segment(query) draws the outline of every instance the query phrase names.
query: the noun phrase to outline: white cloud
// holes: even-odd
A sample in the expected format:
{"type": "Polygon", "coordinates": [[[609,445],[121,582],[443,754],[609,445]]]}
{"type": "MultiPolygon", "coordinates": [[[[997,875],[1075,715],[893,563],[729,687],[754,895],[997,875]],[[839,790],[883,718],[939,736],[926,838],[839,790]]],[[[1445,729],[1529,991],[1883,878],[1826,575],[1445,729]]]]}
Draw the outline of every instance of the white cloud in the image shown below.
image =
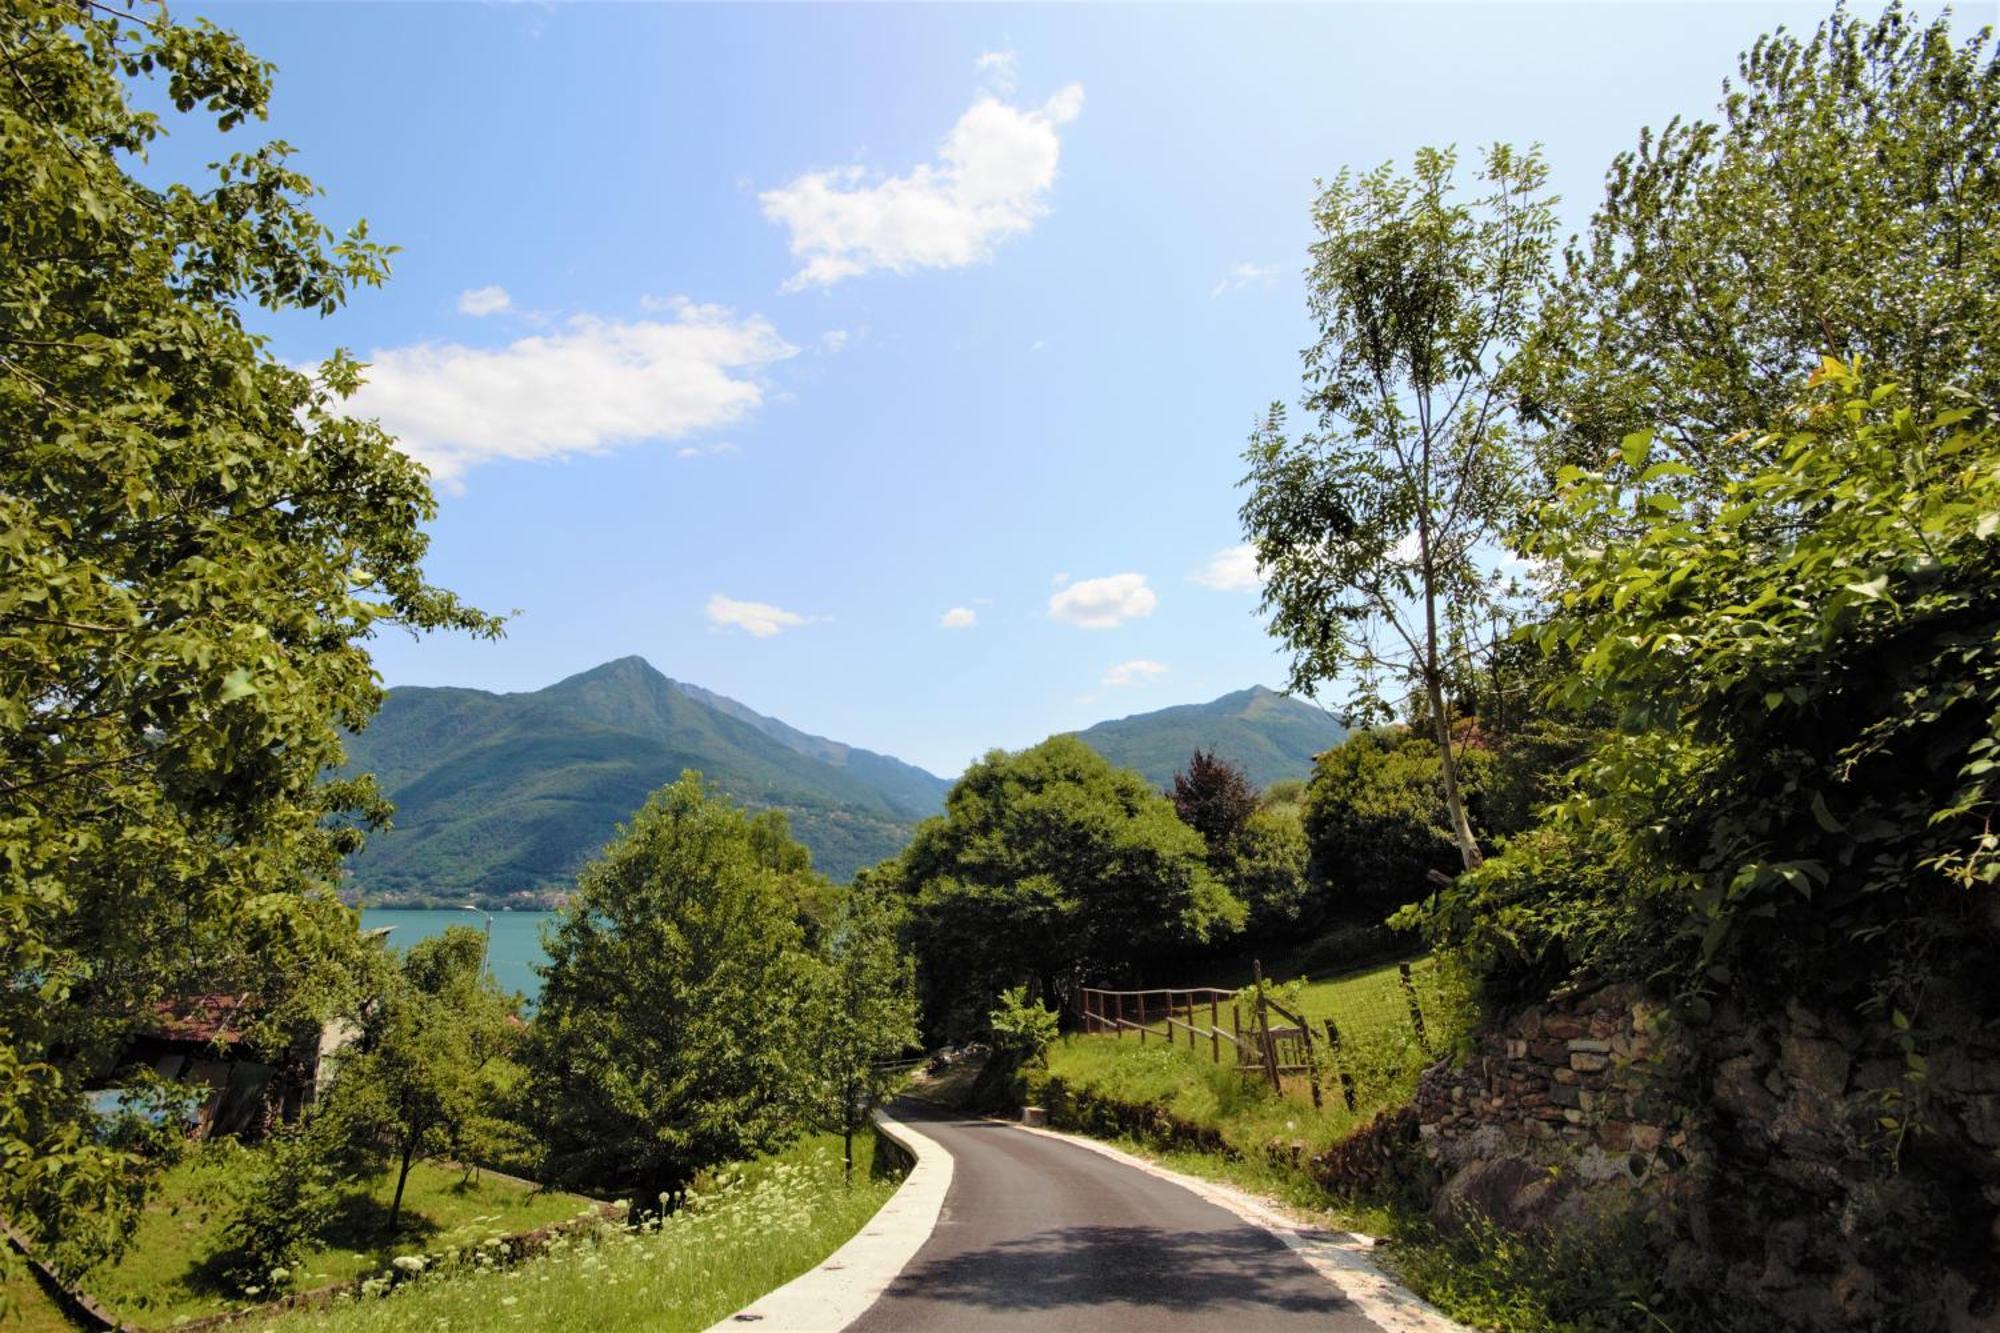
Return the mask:
{"type": "Polygon", "coordinates": [[[861,167],[809,173],[759,195],[765,217],[789,228],[791,253],[804,265],[786,284],[788,291],[823,285],[881,268],[900,273],[922,268],[957,268],[988,259],[999,240],[1028,230],[1049,208],[1044,198],[1055,181],[1060,150],[1058,127],[1079,115],[1083,98],[1081,86],[1072,84],[1037,108],[1023,109],[983,95],[961,117],[940,145],[938,162],[920,164],[905,175],[871,180],[861,167]]]}
{"type": "Polygon", "coordinates": [[[1260,586],[1261,580],[1254,547],[1246,543],[1215,552],[1201,570],[1189,576],[1193,581],[1204,586],[1221,591],[1236,591],[1253,590],[1260,586]]]}
{"type": "Polygon", "coordinates": [[[1262,266],[1244,261],[1227,272],[1211,289],[1211,297],[1219,297],[1257,283],[1267,282],[1278,272],[1274,266],[1262,266]]]}
{"type": "Polygon", "coordinates": [[[766,319],[681,300],[674,307],[675,319],[623,322],[578,315],[560,333],[524,338],[498,349],[429,343],[373,351],[364,385],[346,405],[352,415],[378,418],[404,449],[442,479],[452,480],[474,465],[493,459],[533,460],[594,453],[647,440],[673,439],[741,420],[761,404],[764,390],[755,376],[763,367],[796,353],[766,319]]]}
{"type": "Polygon", "coordinates": [[[1062,571],[1052,575],[1052,586],[1060,587],[1068,583],[1071,576],[1067,571],[1062,571]]]}
{"type": "Polygon", "coordinates": [[[966,629],[974,627],[977,622],[977,613],[969,607],[957,606],[949,609],[942,616],[939,623],[944,629],[966,629]]]}
{"type": "Polygon", "coordinates": [[[718,629],[737,628],[757,638],[773,637],[782,630],[808,624],[812,618],[766,603],[737,600],[716,592],[707,602],[705,612],[710,624],[718,629]]]}
{"type": "Polygon", "coordinates": [[[982,52],[975,62],[976,68],[991,79],[994,86],[1001,92],[1012,92],[1018,84],[1019,68],[1017,54],[1010,50],[982,52]]]}
{"type": "Polygon", "coordinates": [[[511,298],[503,287],[495,285],[465,290],[458,296],[457,309],[464,314],[477,317],[482,317],[506,311],[511,307],[511,298]]]}
{"type": "Polygon", "coordinates": [[[1160,662],[1144,659],[1138,659],[1119,664],[1108,669],[1100,683],[1106,687],[1127,687],[1147,683],[1168,671],[1168,667],[1160,662]]]}
{"type": "Polygon", "coordinates": [[[1051,618],[1088,629],[1114,628],[1126,620],[1150,615],[1157,605],[1157,595],[1147,586],[1145,575],[1123,573],[1107,577],[1080,581],[1064,587],[1049,598],[1048,611],[1051,618]]]}
{"type": "Polygon", "coordinates": [[[819,341],[820,349],[827,354],[836,354],[842,351],[850,340],[851,334],[846,329],[833,329],[822,334],[819,341]]]}

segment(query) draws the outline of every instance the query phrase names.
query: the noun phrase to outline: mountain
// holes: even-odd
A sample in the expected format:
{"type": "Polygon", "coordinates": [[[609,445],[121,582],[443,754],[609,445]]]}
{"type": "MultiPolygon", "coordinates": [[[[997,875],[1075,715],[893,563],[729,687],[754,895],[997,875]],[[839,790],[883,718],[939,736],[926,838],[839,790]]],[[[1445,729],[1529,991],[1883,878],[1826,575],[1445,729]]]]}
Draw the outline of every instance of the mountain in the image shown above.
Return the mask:
{"type": "Polygon", "coordinates": [[[1209,703],[1178,706],[1101,723],[1075,734],[1112,763],[1139,770],[1155,786],[1165,790],[1196,748],[1210,750],[1243,768],[1254,785],[1262,788],[1279,779],[1308,777],[1317,754],[1341,742],[1348,730],[1338,719],[1317,706],[1258,686],[1225,695],[1209,703]]]}
{"type": "Polygon", "coordinates": [[[349,862],[348,888],[371,902],[402,900],[525,902],[564,887],[654,790],[689,768],[700,769],[713,788],[750,807],[783,809],[820,870],[839,880],[900,850],[917,821],[940,810],[949,782],[901,761],[805,733],[707,690],[671,680],[638,657],[628,656],[530,693],[496,694],[467,688],[395,688],[366,730],[349,739],[349,770],[372,773],[397,808],[395,825],[349,862]]]}

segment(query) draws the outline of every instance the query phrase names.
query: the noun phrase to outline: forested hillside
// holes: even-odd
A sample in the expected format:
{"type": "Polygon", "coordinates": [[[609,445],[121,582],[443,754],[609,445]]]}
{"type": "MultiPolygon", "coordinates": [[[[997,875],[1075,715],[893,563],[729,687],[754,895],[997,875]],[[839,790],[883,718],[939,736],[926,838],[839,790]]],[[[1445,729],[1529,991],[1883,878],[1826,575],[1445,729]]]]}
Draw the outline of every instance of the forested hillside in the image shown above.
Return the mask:
{"type": "Polygon", "coordinates": [[[1315,756],[1343,740],[1348,728],[1322,708],[1257,685],[1202,704],[1183,705],[1100,723],[1076,734],[1089,746],[1117,766],[1135,768],[1157,789],[1164,789],[1196,749],[1208,750],[1242,767],[1252,783],[1261,788],[1283,779],[1303,779],[1311,773],[1315,756]]]}
{"type": "Polygon", "coordinates": [[[347,888],[369,900],[505,901],[562,888],[653,790],[690,768],[702,771],[713,788],[751,807],[783,810],[820,869],[838,880],[901,849],[918,819],[938,810],[947,783],[911,765],[803,733],[706,690],[677,683],[634,656],[598,667],[531,694],[499,694],[456,688],[393,689],[379,715],[350,742],[349,769],[372,773],[396,807],[395,825],[350,862],[347,888]]]}

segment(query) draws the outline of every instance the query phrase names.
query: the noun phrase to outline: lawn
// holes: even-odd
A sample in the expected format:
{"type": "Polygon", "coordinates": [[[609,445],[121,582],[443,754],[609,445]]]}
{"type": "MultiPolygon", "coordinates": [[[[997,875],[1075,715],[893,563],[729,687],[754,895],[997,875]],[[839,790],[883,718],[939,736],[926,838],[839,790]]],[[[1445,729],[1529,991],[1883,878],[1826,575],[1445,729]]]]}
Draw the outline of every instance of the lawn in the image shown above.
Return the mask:
{"type": "Polygon", "coordinates": [[[402,1329],[447,1330],[529,1329],[563,1333],[614,1333],[619,1329],[700,1330],[817,1264],[860,1229],[900,1183],[885,1151],[878,1169],[874,1136],[857,1137],[855,1178],[850,1188],[843,1180],[838,1137],[812,1136],[780,1154],[721,1171],[698,1183],[692,1203],[660,1223],[636,1231],[613,1226],[556,1242],[548,1253],[511,1268],[489,1264],[476,1249],[455,1266],[429,1271],[383,1295],[341,1299],[326,1310],[295,1313],[264,1325],[278,1333],[389,1333],[402,1329]]]}
{"type": "Polygon", "coordinates": [[[0,1251],[0,1329],[7,1333],[73,1333],[76,1327],[46,1295],[24,1261],[11,1251],[0,1251]]]}
{"type": "MultiPolygon", "coordinates": [[[[1429,1052],[1418,1043],[1407,997],[1393,963],[1323,980],[1295,979],[1269,987],[1270,996],[1307,1019],[1320,1037],[1325,1019],[1334,1018],[1342,1037],[1342,1049],[1323,1080],[1323,1109],[1314,1111],[1306,1078],[1287,1077],[1282,1097],[1260,1079],[1236,1072],[1226,1042],[1221,1065],[1212,1062],[1209,1044],[1168,1046],[1155,1035],[1142,1046],[1131,1033],[1121,1038],[1073,1035],[1058,1042],[1048,1054],[1048,1074],[1121,1101],[1162,1106],[1184,1121],[1219,1130],[1234,1149],[1254,1157],[1272,1140],[1303,1143],[1315,1151],[1337,1141],[1378,1111],[1404,1103],[1413,1094],[1418,1073],[1438,1054],[1449,1050],[1469,1031],[1474,1012],[1463,984],[1426,957],[1411,964],[1412,978],[1424,1016],[1429,1052]],[[1336,1073],[1345,1071],[1355,1085],[1357,1112],[1347,1112],[1336,1073]]],[[[1241,1002],[1243,1024],[1249,1026],[1252,1004],[1241,1002]]],[[[1222,1024],[1230,1026],[1229,1009],[1222,1007],[1222,1024]]]]}
{"type": "MultiPolygon", "coordinates": [[[[118,1263],[89,1272],[80,1285],[120,1315],[140,1326],[163,1327],[181,1319],[243,1306],[245,1302],[232,1300],[218,1279],[224,1229],[251,1163],[251,1151],[224,1140],[202,1145],[168,1173],[147,1208],[129,1249],[118,1263]]],[[[410,1175],[401,1222],[392,1236],[383,1229],[395,1180],[390,1176],[350,1193],[323,1245],[304,1258],[293,1277],[297,1289],[312,1289],[378,1270],[400,1254],[468,1243],[487,1236],[520,1232],[574,1216],[593,1204],[574,1195],[534,1188],[486,1174],[470,1180],[460,1171],[421,1163],[410,1175]]]]}

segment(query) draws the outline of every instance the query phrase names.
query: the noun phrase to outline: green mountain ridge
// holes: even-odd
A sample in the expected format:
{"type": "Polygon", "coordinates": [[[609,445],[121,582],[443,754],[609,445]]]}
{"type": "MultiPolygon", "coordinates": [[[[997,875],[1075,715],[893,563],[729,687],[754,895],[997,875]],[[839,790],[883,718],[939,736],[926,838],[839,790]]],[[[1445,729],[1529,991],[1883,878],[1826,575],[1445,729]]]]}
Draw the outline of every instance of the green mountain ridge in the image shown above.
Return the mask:
{"type": "MultiPolygon", "coordinates": [[[[531,692],[504,694],[457,687],[395,687],[368,729],[349,738],[349,772],[371,772],[397,808],[395,822],[347,864],[346,895],[378,905],[481,902],[487,905],[532,906],[560,892],[655,789],[693,767],[716,789],[748,807],[783,811],[819,869],[838,880],[901,851],[920,820],[940,812],[951,781],[891,757],[801,731],[713,691],[668,678],[639,657],[627,656],[531,692]]],[[[1259,687],[1213,700],[1102,723],[1078,734],[1113,762],[1133,767],[1164,788],[1198,745],[1243,765],[1257,784],[1309,774],[1314,754],[1341,739],[1345,729],[1320,710],[1259,687]]]]}
{"type": "Polygon", "coordinates": [[[373,773],[397,808],[395,824],[348,863],[348,894],[372,902],[409,900],[523,902],[561,890],[654,790],[694,767],[718,790],[748,806],[783,810],[821,869],[839,880],[900,850],[918,820],[941,809],[948,782],[908,764],[809,735],[706,690],[672,681],[638,657],[616,660],[531,693],[503,694],[449,687],[394,688],[371,726],[349,739],[349,771],[373,773]]]}
{"type": "Polygon", "coordinates": [[[1182,705],[1103,722],[1074,734],[1114,764],[1139,770],[1156,788],[1167,789],[1197,747],[1242,766],[1251,782],[1261,789],[1280,779],[1309,777],[1316,755],[1344,740],[1349,728],[1320,707],[1257,685],[1202,704],[1182,705]]]}

